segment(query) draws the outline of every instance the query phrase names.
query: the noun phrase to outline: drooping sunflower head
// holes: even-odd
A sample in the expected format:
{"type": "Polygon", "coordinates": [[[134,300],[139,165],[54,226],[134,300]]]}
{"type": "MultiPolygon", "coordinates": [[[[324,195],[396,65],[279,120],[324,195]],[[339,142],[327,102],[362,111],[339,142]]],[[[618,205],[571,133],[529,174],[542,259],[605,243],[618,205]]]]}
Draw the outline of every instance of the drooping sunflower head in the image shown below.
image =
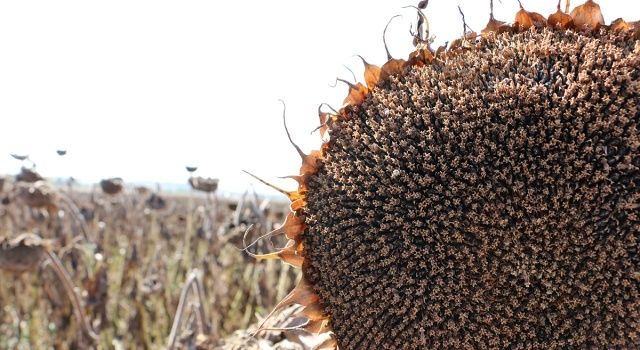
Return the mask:
{"type": "Polygon", "coordinates": [[[380,68],[366,62],[365,83],[352,85],[344,106],[336,114],[321,114],[322,132],[330,136],[321,149],[303,157],[298,191],[289,193],[292,210],[281,230],[290,240],[284,249],[260,258],[276,257],[303,269],[303,281],[279,306],[298,303],[306,306],[307,328],[314,332],[332,331],[330,343],[345,349],[392,348],[640,348],[640,25],[618,20],[606,26],[598,5],[589,0],[569,13],[559,10],[547,18],[522,9],[511,26],[492,18],[481,35],[469,34],[445,49],[432,50],[424,44],[406,60],[392,59],[380,68]]]}

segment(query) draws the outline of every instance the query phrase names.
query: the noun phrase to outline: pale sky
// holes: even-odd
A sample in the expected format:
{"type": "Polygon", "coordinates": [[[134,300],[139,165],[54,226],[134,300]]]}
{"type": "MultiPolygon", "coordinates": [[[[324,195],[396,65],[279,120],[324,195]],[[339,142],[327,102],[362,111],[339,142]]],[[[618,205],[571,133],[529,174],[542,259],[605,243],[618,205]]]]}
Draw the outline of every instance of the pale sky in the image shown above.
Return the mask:
{"type": "MultiPolygon", "coordinates": [[[[319,135],[309,133],[318,125],[317,106],[324,101],[339,109],[348,87],[329,87],[336,77],[352,80],[346,64],[362,79],[362,65],[354,55],[360,54],[370,62],[380,64],[386,61],[381,32],[391,16],[402,14],[390,24],[387,37],[391,54],[404,59],[412,49],[408,26],[415,21],[415,10],[401,8],[419,1],[326,0],[320,1],[164,1],[160,0],[44,1],[0,1],[0,173],[15,173],[21,165],[9,153],[28,153],[44,176],[73,176],[85,182],[116,176],[132,181],[184,183],[187,177],[184,165],[198,165],[198,175],[221,178],[221,190],[241,191],[254,181],[240,170],[245,169],[291,189],[295,185],[275,178],[297,173],[300,158],[288,143],[281,121],[281,98],[287,102],[288,125],[293,137],[305,151],[320,146],[319,135]],[[54,150],[68,149],[68,155],[60,159],[54,150]]],[[[461,5],[470,28],[480,32],[489,18],[488,0],[432,0],[425,12],[439,44],[462,35],[462,22],[456,6],[461,5]]],[[[619,17],[640,20],[640,3],[635,0],[600,0],[607,23],[619,17]]],[[[495,17],[511,22],[518,7],[517,0],[495,0],[495,17]]],[[[547,15],[555,11],[556,0],[521,0],[526,9],[547,15]]],[[[573,0],[574,7],[584,2],[573,0]]],[[[267,191],[261,184],[256,188],[267,191]]]]}

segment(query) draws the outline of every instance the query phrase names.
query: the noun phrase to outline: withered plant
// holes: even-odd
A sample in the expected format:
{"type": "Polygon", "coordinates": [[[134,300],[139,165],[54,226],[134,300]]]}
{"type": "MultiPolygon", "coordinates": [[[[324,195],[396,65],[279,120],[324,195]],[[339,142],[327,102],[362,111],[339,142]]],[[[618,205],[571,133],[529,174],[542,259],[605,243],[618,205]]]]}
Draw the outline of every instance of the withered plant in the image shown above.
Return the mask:
{"type": "Polygon", "coordinates": [[[93,329],[84,311],[80,298],[75,291],[75,287],[69,274],[56,254],[52,251],[49,243],[38,236],[27,232],[12,239],[4,238],[0,238],[0,269],[15,273],[21,273],[37,269],[41,262],[46,261],[47,266],[51,266],[59,280],[62,284],[71,303],[78,322],[84,334],[92,341],[96,341],[98,336],[93,329]]]}
{"type": "Polygon", "coordinates": [[[195,316],[196,330],[188,330],[192,339],[197,340],[201,348],[203,343],[208,343],[208,339],[211,335],[211,328],[204,308],[205,302],[204,289],[198,275],[199,270],[194,270],[189,273],[188,277],[183,286],[168,340],[167,347],[170,350],[174,350],[178,336],[183,324],[183,320],[188,312],[195,316]],[[189,294],[194,300],[189,304],[189,294]]]}

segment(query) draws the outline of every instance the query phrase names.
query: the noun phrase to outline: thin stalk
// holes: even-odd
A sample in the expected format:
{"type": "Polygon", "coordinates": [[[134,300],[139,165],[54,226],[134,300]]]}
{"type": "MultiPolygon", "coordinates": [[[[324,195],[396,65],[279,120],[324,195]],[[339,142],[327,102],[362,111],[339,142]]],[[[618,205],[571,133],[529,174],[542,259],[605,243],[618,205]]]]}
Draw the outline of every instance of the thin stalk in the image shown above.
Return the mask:
{"type": "Polygon", "coordinates": [[[209,325],[206,321],[206,317],[203,303],[204,299],[203,287],[197,276],[197,270],[193,270],[189,275],[182,289],[178,305],[168,340],[167,347],[170,350],[174,350],[177,334],[182,324],[182,320],[184,316],[186,303],[190,291],[194,293],[198,300],[197,309],[198,311],[196,315],[199,321],[199,324],[202,328],[197,331],[206,335],[209,331],[209,325]]]}
{"type": "Polygon", "coordinates": [[[84,334],[90,338],[94,342],[98,340],[98,336],[93,329],[84,312],[83,307],[74,285],[70,276],[59,259],[56,254],[48,250],[45,250],[49,261],[51,262],[51,266],[59,279],[62,283],[69,298],[72,304],[74,312],[82,329],[84,334]]]}

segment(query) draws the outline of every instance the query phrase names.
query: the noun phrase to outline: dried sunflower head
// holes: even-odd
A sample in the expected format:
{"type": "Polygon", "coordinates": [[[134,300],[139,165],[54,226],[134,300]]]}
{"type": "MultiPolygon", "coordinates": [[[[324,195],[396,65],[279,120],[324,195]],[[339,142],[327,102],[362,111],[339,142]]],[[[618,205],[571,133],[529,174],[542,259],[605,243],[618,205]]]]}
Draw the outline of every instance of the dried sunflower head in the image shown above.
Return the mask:
{"type": "Polygon", "coordinates": [[[219,180],[212,178],[208,178],[197,176],[199,177],[190,177],[188,181],[192,189],[203,192],[208,193],[212,193],[216,191],[218,187],[219,180]]]}
{"type": "Polygon", "coordinates": [[[198,168],[197,166],[185,166],[186,170],[190,173],[194,173],[198,168]]]}
{"type": "Polygon", "coordinates": [[[165,209],[167,205],[166,201],[163,197],[158,194],[154,193],[152,193],[145,201],[145,206],[151,209],[156,210],[160,210],[165,209]]]}
{"type": "Polygon", "coordinates": [[[16,182],[24,182],[33,183],[38,181],[45,180],[44,179],[39,173],[34,170],[36,169],[25,168],[27,167],[21,167],[21,171],[15,177],[16,182]]]}
{"type": "Polygon", "coordinates": [[[124,184],[122,178],[107,178],[109,179],[104,179],[100,181],[100,185],[103,192],[110,195],[114,195],[119,193],[123,190],[124,184]]]}
{"type": "Polygon", "coordinates": [[[277,258],[302,268],[303,280],[279,306],[301,303],[309,320],[307,330],[334,332],[334,344],[346,349],[385,348],[635,348],[640,347],[640,99],[640,26],[620,20],[606,26],[598,5],[590,0],[568,14],[559,9],[548,18],[521,8],[512,26],[492,18],[482,35],[468,35],[444,49],[420,48],[406,60],[392,59],[380,68],[366,63],[365,84],[352,85],[343,108],[335,115],[321,115],[330,138],[319,150],[303,157],[298,191],[289,193],[293,211],[278,231],[291,239],[284,249],[258,258],[277,258]]]}
{"type": "Polygon", "coordinates": [[[16,189],[16,197],[22,202],[32,208],[42,208],[55,209],[56,205],[56,192],[44,181],[37,181],[33,183],[18,183],[16,189]]]}
{"type": "Polygon", "coordinates": [[[49,246],[49,242],[42,239],[35,234],[25,233],[11,239],[4,237],[0,237],[0,269],[16,273],[20,273],[35,269],[38,265],[45,257],[45,251],[49,246]]]}
{"type": "Polygon", "coordinates": [[[11,154],[11,157],[17,160],[24,161],[28,159],[29,159],[29,155],[19,154],[11,154]]]}

